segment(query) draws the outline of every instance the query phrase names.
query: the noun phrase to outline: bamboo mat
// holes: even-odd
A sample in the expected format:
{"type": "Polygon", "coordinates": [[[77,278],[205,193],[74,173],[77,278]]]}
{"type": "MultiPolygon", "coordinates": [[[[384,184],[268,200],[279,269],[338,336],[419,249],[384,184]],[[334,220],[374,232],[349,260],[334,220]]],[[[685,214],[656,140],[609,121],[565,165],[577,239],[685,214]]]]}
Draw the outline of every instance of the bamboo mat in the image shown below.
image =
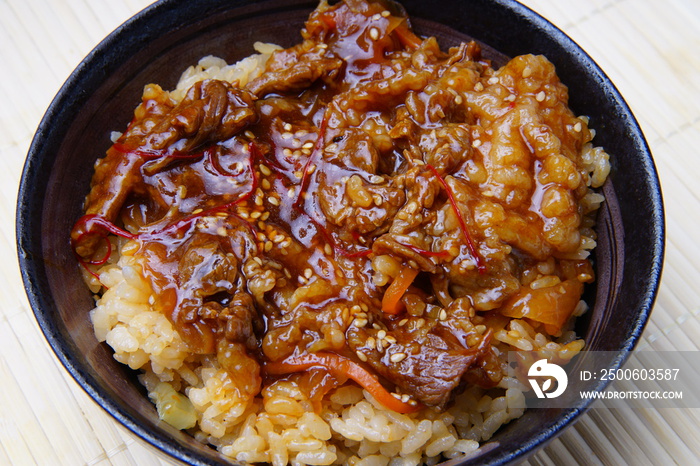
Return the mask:
{"type": "MultiPolygon", "coordinates": [[[[0,219],[0,258],[0,381],[0,465],[171,465],[117,424],[79,388],[56,361],[38,329],[24,294],[16,262],[13,218],[19,177],[32,134],[50,101],[74,67],[109,31],[148,4],[147,0],[0,0],[0,219]]],[[[653,314],[639,346],[659,350],[698,350],[696,339],[700,334],[699,268],[700,254],[696,234],[700,229],[700,163],[696,159],[700,136],[700,1],[686,0],[526,0],[526,4],[556,24],[587,50],[616,84],[638,118],[652,149],[663,186],[667,215],[667,253],[662,284],[653,314]]],[[[534,465],[577,464],[700,464],[700,412],[696,410],[630,410],[592,409],[567,431],[524,463],[534,465]]]]}

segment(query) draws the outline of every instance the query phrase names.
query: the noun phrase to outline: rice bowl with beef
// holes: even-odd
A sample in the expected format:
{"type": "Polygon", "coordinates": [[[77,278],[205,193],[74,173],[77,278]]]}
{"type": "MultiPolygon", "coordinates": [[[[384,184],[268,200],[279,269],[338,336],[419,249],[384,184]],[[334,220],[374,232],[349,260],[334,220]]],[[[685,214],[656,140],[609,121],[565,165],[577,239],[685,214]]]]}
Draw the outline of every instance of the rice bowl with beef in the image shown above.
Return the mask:
{"type": "Polygon", "coordinates": [[[567,107],[567,91],[544,56],[520,56],[496,71],[479,56],[478,46],[467,43],[443,53],[434,39],[413,36],[405,21],[378,5],[349,1],[333,7],[323,4],[310,16],[300,45],[285,50],[259,43],[258,54],[232,65],[209,56],[187,71],[173,92],[148,84],[133,121],[98,165],[84,216],[72,231],[73,244],[98,303],[91,316],[97,338],[111,347],[117,360],[138,371],[163,420],[238,461],[284,464],[429,464],[471,453],[504,424],[524,413],[524,383],[505,374],[502,355],[516,349],[534,351],[555,362],[567,362],[585,346],[572,330],[574,319],[586,311],[581,290],[594,279],[588,253],[595,246],[594,217],[603,197],[595,192],[609,172],[608,154],[592,145],[586,117],[575,117],[567,107]]]}

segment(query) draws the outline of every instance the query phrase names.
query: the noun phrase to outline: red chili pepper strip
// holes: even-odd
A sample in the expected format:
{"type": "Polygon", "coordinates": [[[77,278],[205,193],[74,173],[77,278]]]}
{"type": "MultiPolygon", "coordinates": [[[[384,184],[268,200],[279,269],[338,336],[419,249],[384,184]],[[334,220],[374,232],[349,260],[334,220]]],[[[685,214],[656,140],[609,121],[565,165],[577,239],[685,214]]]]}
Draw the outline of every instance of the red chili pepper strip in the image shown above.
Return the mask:
{"type": "Polygon", "coordinates": [[[475,260],[477,268],[480,274],[486,273],[486,266],[483,258],[479,253],[469,233],[467,226],[451,189],[445,180],[432,165],[427,164],[427,166],[438,180],[445,190],[447,194],[450,203],[458,219],[459,224],[465,238],[470,253],[475,260]]]}
{"type": "Polygon", "coordinates": [[[412,244],[397,242],[398,244],[411,250],[421,255],[429,257],[439,257],[443,258],[445,257],[449,257],[450,253],[447,251],[440,251],[436,252],[423,249],[413,245],[412,244]]]}
{"type": "Polygon", "coordinates": [[[304,371],[313,368],[319,368],[327,371],[337,378],[343,377],[352,379],[366,390],[381,404],[387,408],[403,414],[419,411],[423,406],[403,402],[396,398],[381,385],[375,376],[358,364],[347,358],[334,353],[324,352],[308,353],[297,356],[291,356],[282,361],[266,363],[264,369],[267,373],[273,375],[279,375],[304,371]]]}
{"type": "Polygon", "coordinates": [[[80,218],[76,224],[76,227],[82,225],[85,232],[74,242],[76,242],[83,236],[90,234],[100,234],[95,231],[97,227],[101,228],[112,234],[129,239],[135,239],[137,235],[120,228],[105,218],[96,214],[89,214],[80,218]]]}
{"type": "Polygon", "coordinates": [[[118,227],[103,217],[95,214],[90,214],[82,217],[77,221],[74,230],[79,229],[84,231],[76,238],[71,240],[72,249],[78,261],[83,268],[94,277],[99,280],[99,275],[89,268],[88,265],[99,266],[103,265],[110,259],[112,252],[112,246],[107,237],[106,233],[110,233],[130,239],[136,238],[137,235],[131,233],[118,227]],[[76,249],[78,244],[88,235],[98,235],[107,242],[107,251],[104,257],[98,260],[86,260],[77,253],[76,249]]]}

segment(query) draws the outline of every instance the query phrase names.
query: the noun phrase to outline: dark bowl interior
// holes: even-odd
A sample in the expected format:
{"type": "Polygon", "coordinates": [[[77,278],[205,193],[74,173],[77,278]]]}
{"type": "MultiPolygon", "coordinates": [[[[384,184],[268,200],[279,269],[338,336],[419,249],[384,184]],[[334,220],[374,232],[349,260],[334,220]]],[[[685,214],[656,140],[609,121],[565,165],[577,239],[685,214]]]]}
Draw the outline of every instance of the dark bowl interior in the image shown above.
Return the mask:
{"type": "MultiPolygon", "coordinates": [[[[96,341],[87,314],[94,303],[80,276],[79,269],[69,245],[69,231],[80,214],[83,197],[88,192],[93,163],[110,146],[110,131],[126,128],[146,83],[155,82],[172,89],[184,69],[204,55],[215,54],[230,62],[251,54],[253,41],[266,41],[288,46],[300,41],[299,28],[316,3],[308,1],[278,0],[261,1],[165,0],[144,10],[113,33],[90,54],[69,78],[51,105],[37,131],[26,161],[19,194],[17,218],[18,251],[24,282],[39,325],[61,362],[93,399],[138,436],[175,457],[192,464],[223,464],[227,462],[215,451],[161,422],[132,371],[114,360],[107,346],[96,341]]],[[[553,25],[518,3],[505,0],[444,0],[438,5],[420,0],[403,0],[415,28],[422,35],[435,35],[446,46],[471,36],[493,48],[487,51],[497,62],[505,57],[526,53],[544,54],[555,64],[562,81],[570,87],[570,104],[576,113],[588,115],[597,133],[595,142],[613,155],[613,171],[604,189],[607,201],[600,213],[598,249],[596,253],[597,287],[587,292],[594,305],[578,328],[591,350],[614,352],[605,364],[612,369],[622,364],[638,339],[650,313],[660,277],[664,243],[663,207],[658,181],[649,149],[634,117],[614,86],[588,55],[553,25]]],[[[500,464],[522,458],[558,434],[587,408],[587,403],[581,402],[571,407],[531,409],[521,418],[502,428],[469,462],[500,464]]],[[[578,382],[581,390],[601,390],[601,382],[578,382]]]]}

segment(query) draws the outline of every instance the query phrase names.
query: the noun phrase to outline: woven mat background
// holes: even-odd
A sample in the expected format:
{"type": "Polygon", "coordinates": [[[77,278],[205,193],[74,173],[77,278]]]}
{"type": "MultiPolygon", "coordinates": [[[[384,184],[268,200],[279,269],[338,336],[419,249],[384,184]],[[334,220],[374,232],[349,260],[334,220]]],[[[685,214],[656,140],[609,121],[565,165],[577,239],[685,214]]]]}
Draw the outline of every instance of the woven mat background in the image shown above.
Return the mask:
{"type": "MultiPolygon", "coordinates": [[[[55,93],[77,64],[103,37],[132,15],[149,4],[150,0],[0,0],[0,220],[0,381],[0,465],[172,465],[123,429],[83,392],[56,361],[38,329],[26,299],[16,263],[14,220],[17,186],[26,153],[36,126],[55,93]]],[[[593,57],[617,85],[638,118],[654,154],[663,187],[667,212],[667,252],[663,280],[655,309],[639,346],[659,350],[697,350],[700,331],[699,269],[700,251],[697,240],[700,229],[700,164],[697,157],[700,136],[700,1],[688,0],[526,0],[526,4],[563,29],[593,57]]],[[[700,413],[696,410],[628,410],[592,409],[565,433],[527,460],[526,464],[635,464],[700,464],[700,413]]]]}

